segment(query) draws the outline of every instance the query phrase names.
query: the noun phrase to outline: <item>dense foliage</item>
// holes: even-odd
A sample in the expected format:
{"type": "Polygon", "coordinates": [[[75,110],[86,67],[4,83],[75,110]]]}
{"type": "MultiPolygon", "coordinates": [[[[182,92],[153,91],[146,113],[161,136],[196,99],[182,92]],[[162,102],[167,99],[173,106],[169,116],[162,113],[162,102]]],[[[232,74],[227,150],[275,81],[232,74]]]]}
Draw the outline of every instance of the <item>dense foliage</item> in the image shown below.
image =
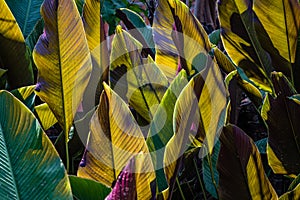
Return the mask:
{"type": "Polygon", "coordinates": [[[0,7],[0,174],[0,199],[230,199],[300,199],[300,94],[300,5],[298,0],[222,0],[217,3],[205,1],[187,1],[188,6],[180,0],[146,0],[142,1],[112,0],[38,0],[24,1],[0,0],[0,7]],[[267,134],[255,134],[242,126],[240,108],[245,102],[253,108],[257,122],[267,134]],[[210,19],[205,22],[201,11],[196,18],[191,10],[202,6],[210,9],[210,19]],[[271,179],[271,174],[280,176],[288,187],[280,192],[271,179]]]}

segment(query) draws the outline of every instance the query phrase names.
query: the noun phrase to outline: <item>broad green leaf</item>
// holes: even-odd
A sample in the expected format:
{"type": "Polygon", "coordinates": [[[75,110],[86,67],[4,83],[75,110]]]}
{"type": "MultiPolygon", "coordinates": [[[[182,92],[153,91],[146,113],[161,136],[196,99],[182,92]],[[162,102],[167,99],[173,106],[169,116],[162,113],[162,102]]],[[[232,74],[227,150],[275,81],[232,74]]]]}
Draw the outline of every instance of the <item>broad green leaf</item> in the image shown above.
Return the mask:
{"type": "Polygon", "coordinates": [[[45,103],[39,105],[34,107],[35,112],[37,113],[37,117],[44,130],[48,130],[51,127],[56,123],[57,123],[57,120],[47,104],[45,103]]]}
{"type": "Polygon", "coordinates": [[[218,29],[214,31],[208,35],[209,37],[210,42],[215,45],[218,45],[219,41],[220,43],[221,38],[220,33],[220,29],[218,29]]]}
{"type": "Polygon", "coordinates": [[[135,121],[128,107],[122,99],[104,82],[104,91],[100,98],[100,103],[95,114],[93,116],[90,123],[90,131],[88,140],[86,146],[87,150],[84,155],[80,166],[78,170],[78,176],[84,177],[98,181],[108,186],[112,186],[112,183],[116,180],[118,175],[130,159],[133,156],[140,152],[148,153],[148,149],[142,133],[138,125],[135,121]]]}
{"type": "Polygon", "coordinates": [[[295,61],[297,45],[298,34],[300,27],[300,5],[298,0],[257,0],[253,2],[253,10],[255,13],[255,27],[259,40],[266,52],[268,52],[272,60],[272,64],[275,70],[284,73],[291,81],[293,84],[293,72],[292,65],[295,61]]]}
{"type": "Polygon", "coordinates": [[[273,70],[272,64],[270,58],[263,48],[261,43],[259,42],[257,34],[255,30],[254,23],[254,14],[252,8],[252,1],[248,0],[224,0],[219,2],[219,15],[221,26],[221,37],[226,51],[229,55],[235,64],[243,69],[250,80],[257,84],[260,88],[269,92],[272,92],[272,84],[270,78],[269,79],[270,74],[273,70]]]}
{"type": "Polygon", "coordinates": [[[272,75],[272,79],[275,90],[277,96],[274,98],[269,95],[265,97],[263,108],[262,106],[261,114],[263,118],[268,126],[269,132],[268,143],[267,148],[268,162],[273,171],[278,174],[297,175],[300,171],[299,167],[300,163],[300,137],[299,139],[300,129],[299,121],[300,119],[300,105],[294,101],[288,98],[296,93],[296,92],[289,82],[287,78],[281,73],[277,73],[273,72],[272,75]]]}
{"type": "Polygon", "coordinates": [[[136,199],[140,200],[149,199],[155,199],[155,175],[150,155],[141,153],[133,157],[123,169],[118,178],[114,187],[112,191],[106,199],[109,200],[136,199]]]}
{"type": "Polygon", "coordinates": [[[300,197],[300,175],[298,175],[293,181],[290,185],[288,189],[284,194],[280,196],[279,200],[290,200],[299,199],[300,197]]]}
{"type": "Polygon", "coordinates": [[[69,176],[69,178],[72,190],[73,196],[76,200],[93,200],[98,199],[100,200],[105,199],[106,196],[110,193],[111,189],[105,186],[98,182],[91,180],[79,177],[73,176],[69,176]]]}
{"type": "Polygon", "coordinates": [[[33,84],[32,86],[28,86],[17,89],[11,91],[11,93],[23,103],[24,103],[26,107],[28,107],[32,112],[34,108],[35,98],[36,96],[34,92],[35,87],[33,84]]]}
{"type": "Polygon", "coordinates": [[[69,138],[68,134],[73,121],[74,114],[75,114],[80,102],[84,91],[88,83],[91,70],[91,59],[84,31],[83,25],[75,4],[72,0],[57,1],[45,0],[42,6],[41,11],[45,24],[45,28],[44,32],[40,37],[38,42],[34,49],[33,56],[35,63],[38,69],[38,81],[36,87],[36,93],[43,101],[47,103],[54,114],[55,115],[65,134],[65,141],[67,142],[69,138]]]}
{"type": "Polygon", "coordinates": [[[151,154],[153,164],[156,170],[156,179],[157,183],[158,191],[161,192],[166,189],[167,189],[168,185],[166,179],[163,169],[163,160],[165,147],[168,142],[173,135],[174,134],[173,129],[173,116],[175,104],[181,92],[188,82],[187,76],[185,70],[181,70],[175,78],[167,90],[162,99],[152,120],[148,134],[147,140],[146,140],[149,150],[151,154]]]}
{"type": "Polygon", "coordinates": [[[266,153],[268,138],[263,138],[263,139],[256,141],[255,144],[256,145],[258,149],[261,154],[266,154],[266,153]]]}
{"type": "Polygon", "coordinates": [[[142,49],[142,45],[118,25],[116,32],[116,34],[112,42],[112,50],[110,59],[111,63],[110,68],[110,82],[113,89],[117,93],[145,119],[149,122],[151,121],[156,110],[168,86],[168,82],[167,79],[157,66],[150,56],[146,58],[142,58],[141,53],[142,49]]]}
{"type": "Polygon", "coordinates": [[[176,176],[177,172],[178,159],[182,156],[188,145],[197,146],[203,146],[207,149],[207,153],[211,154],[216,140],[225,122],[226,100],[226,93],[222,76],[216,63],[212,59],[203,71],[194,76],[181,93],[176,103],[173,118],[173,126],[174,136],[171,138],[166,147],[164,159],[165,172],[171,188],[176,176]]]}
{"type": "Polygon", "coordinates": [[[30,34],[37,22],[41,17],[40,13],[40,9],[41,5],[43,2],[43,0],[26,0],[22,1],[12,0],[5,0],[7,4],[12,12],[25,38],[30,34]]]}
{"type": "Polygon", "coordinates": [[[0,194],[1,198],[10,199],[72,199],[72,195],[69,181],[64,167],[61,160],[50,141],[41,128],[37,120],[29,109],[7,91],[0,91],[0,107],[1,111],[0,120],[0,166],[1,170],[0,177],[1,181],[0,190],[0,194]]]}
{"type": "Polygon", "coordinates": [[[219,180],[218,193],[220,199],[264,199],[266,200],[278,198],[276,193],[266,176],[264,170],[260,155],[253,141],[239,128],[233,125],[229,125],[224,127],[220,137],[221,146],[218,159],[217,167],[219,174],[219,180]]]}
{"type": "MultiPolygon", "coordinates": [[[[78,10],[80,14],[83,12],[83,8],[86,2],[86,0],[75,0],[76,5],[78,10]]],[[[99,11],[100,13],[100,10],[99,11]]]]}
{"type": "Polygon", "coordinates": [[[41,35],[42,35],[44,27],[44,20],[42,19],[40,19],[36,24],[33,29],[27,37],[25,41],[27,46],[29,47],[32,52],[40,36],[41,35]]]}
{"type": "Polygon", "coordinates": [[[143,46],[142,54],[146,55],[144,56],[150,55],[153,59],[155,55],[154,43],[153,38],[152,29],[147,26],[141,16],[137,13],[129,9],[125,8],[121,8],[117,10],[116,11],[116,15],[122,20],[129,31],[132,36],[140,42],[143,46]]]}
{"type": "Polygon", "coordinates": [[[26,48],[25,41],[21,31],[13,15],[4,0],[0,1],[0,8],[1,12],[0,13],[0,42],[1,46],[0,51],[0,67],[4,69],[8,69],[7,73],[9,89],[15,89],[23,86],[30,85],[34,84],[34,80],[31,62],[29,49],[26,48]]]}

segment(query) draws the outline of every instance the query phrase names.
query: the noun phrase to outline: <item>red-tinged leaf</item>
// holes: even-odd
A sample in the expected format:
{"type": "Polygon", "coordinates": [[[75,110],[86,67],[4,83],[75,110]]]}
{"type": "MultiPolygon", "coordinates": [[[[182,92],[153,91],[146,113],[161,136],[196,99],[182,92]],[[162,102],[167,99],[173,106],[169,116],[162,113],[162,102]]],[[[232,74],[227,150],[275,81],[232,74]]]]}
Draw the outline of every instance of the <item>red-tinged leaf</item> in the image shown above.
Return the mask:
{"type": "Polygon", "coordinates": [[[277,195],[271,184],[265,174],[259,153],[253,141],[240,129],[233,125],[225,126],[220,137],[221,145],[217,166],[219,174],[219,183],[218,190],[219,198],[227,200],[232,199],[232,200],[241,199],[263,199],[268,200],[277,198],[277,195]]]}
{"type": "Polygon", "coordinates": [[[285,76],[281,73],[272,73],[272,79],[275,90],[277,96],[274,98],[269,95],[266,97],[261,113],[263,118],[266,122],[268,126],[269,130],[268,144],[267,149],[268,160],[269,164],[274,172],[280,174],[297,175],[300,171],[300,126],[299,122],[300,118],[300,105],[289,97],[293,96],[296,92],[285,76]]]}

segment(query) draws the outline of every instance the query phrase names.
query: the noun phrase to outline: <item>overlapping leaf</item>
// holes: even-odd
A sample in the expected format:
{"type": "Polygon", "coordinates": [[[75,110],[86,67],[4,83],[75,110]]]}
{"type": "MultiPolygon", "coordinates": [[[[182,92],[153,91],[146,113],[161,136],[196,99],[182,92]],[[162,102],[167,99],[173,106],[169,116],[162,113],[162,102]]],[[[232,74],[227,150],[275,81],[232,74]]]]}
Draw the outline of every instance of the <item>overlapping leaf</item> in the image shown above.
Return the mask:
{"type": "Polygon", "coordinates": [[[34,84],[34,80],[31,62],[29,49],[26,48],[25,41],[21,31],[13,15],[4,0],[0,2],[0,28],[1,26],[0,33],[0,41],[1,45],[0,54],[0,67],[4,69],[8,69],[7,73],[8,77],[8,82],[10,89],[15,89],[23,86],[30,85],[34,84]]]}
{"type": "Polygon", "coordinates": [[[253,2],[253,10],[255,13],[255,29],[257,33],[259,40],[263,47],[270,55],[274,69],[277,71],[283,72],[289,79],[293,84],[293,73],[292,64],[295,63],[296,54],[297,42],[300,26],[300,5],[298,0],[277,0],[273,1],[269,0],[257,0],[253,2]]]}
{"type": "Polygon", "coordinates": [[[298,175],[293,181],[290,185],[286,193],[285,193],[281,196],[280,196],[279,200],[288,200],[299,199],[300,197],[300,175],[298,175]]]}
{"type": "Polygon", "coordinates": [[[182,90],[188,82],[187,77],[185,70],[182,70],[173,81],[164,95],[160,104],[158,107],[156,112],[151,123],[147,139],[147,143],[149,150],[151,154],[152,160],[156,170],[156,175],[157,185],[159,192],[161,192],[166,189],[167,189],[168,185],[166,179],[163,169],[163,160],[165,147],[169,140],[174,134],[173,129],[173,115],[176,101],[182,90]]]}
{"type": "Polygon", "coordinates": [[[5,91],[0,91],[0,108],[1,112],[0,119],[0,166],[1,170],[0,177],[1,181],[0,190],[0,198],[15,199],[72,199],[70,184],[62,162],[50,141],[43,131],[38,122],[29,109],[9,93],[5,91]]]}
{"type": "Polygon", "coordinates": [[[33,55],[35,63],[38,68],[38,81],[36,87],[37,94],[41,99],[47,103],[65,132],[65,138],[68,142],[68,135],[73,119],[75,113],[79,105],[84,91],[89,79],[91,70],[91,60],[82,22],[74,2],[70,0],[66,0],[62,1],[58,0],[45,0],[42,6],[41,12],[45,22],[45,29],[38,42],[34,50],[33,55]]]}
{"type": "Polygon", "coordinates": [[[128,107],[125,103],[108,85],[104,83],[104,92],[102,93],[99,106],[91,121],[90,133],[87,145],[87,150],[78,171],[78,176],[85,177],[96,180],[110,187],[117,178],[117,176],[132,157],[133,156],[140,152],[148,153],[148,149],[142,133],[139,127],[135,121],[128,107]]]}
{"type": "Polygon", "coordinates": [[[194,76],[181,93],[176,103],[173,119],[173,127],[175,135],[170,140],[167,145],[164,159],[165,171],[167,178],[172,185],[172,181],[176,175],[176,169],[178,166],[177,159],[181,157],[188,145],[193,145],[200,146],[204,145],[207,149],[207,153],[211,154],[216,138],[219,134],[225,122],[226,94],[221,74],[216,63],[212,59],[203,71],[194,76]]]}
{"type": "Polygon", "coordinates": [[[43,0],[18,1],[12,0],[5,0],[10,9],[15,17],[18,24],[25,38],[29,35],[38,21],[41,17],[40,12],[40,7],[43,2],[43,0]]]}
{"type": "Polygon", "coordinates": [[[113,40],[112,45],[110,72],[110,82],[113,89],[141,115],[149,122],[152,118],[156,110],[156,107],[160,102],[168,85],[168,81],[164,75],[156,65],[150,56],[145,59],[141,57],[142,45],[129,34],[118,26],[116,32],[116,34],[113,40]]]}
{"type": "Polygon", "coordinates": [[[12,94],[16,97],[23,103],[32,111],[33,111],[35,100],[36,94],[35,96],[34,90],[35,86],[33,84],[32,86],[28,86],[19,88],[11,91],[12,94]]]}
{"type": "Polygon", "coordinates": [[[218,193],[220,199],[233,199],[231,200],[240,199],[264,199],[266,200],[279,198],[265,174],[259,153],[253,141],[239,128],[233,125],[229,125],[224,127],[220,138],[221,146],[217,166],[219,174],[219,180],[218,193]]]}
{"type": "Polygon", "coordinates": [[[37,114],[38,119],[44,130],[46,130],[48,129],[56,123],[57,123],[57,120],[47,104],[45,103],[42,104],[34,107],[34,109],[37,114]]]}
{"type": "Polygon", "coordinates": [[[261,113],[262,116],[268,125],[269,133],[267,150],[268,160],[269,164],[275,173],[293,175],[291,174],[297,175],[300,171],[299,165],[300,167],[300,138],[299,140],[300,128],[299,124],[300,116],[300,105],[292,99],[287,97],[293,96],[296,92],[287,79],[282,73],[272,73],[272,79],[277,97],[275,98],[271,97],[270,95],[266,97],[261,113]]]}
{"type": "Polygon", "coordinates": [[[271,72],[273,69],[271,60],[268,54],[266,53],[258,39],[257,33],[256,33],[254,25],[254,14],[252,8],[252,1],[248,0],[245,1],[241,0],[224,0],[219,2],[219,16],[221,24],[221,37],[226,50],[229,55],[232,59],[235,64],[243,69],[250,80],[257,84],[260,88],[270,92],[272,91],[272,84],[269,77],[271,72]]]}

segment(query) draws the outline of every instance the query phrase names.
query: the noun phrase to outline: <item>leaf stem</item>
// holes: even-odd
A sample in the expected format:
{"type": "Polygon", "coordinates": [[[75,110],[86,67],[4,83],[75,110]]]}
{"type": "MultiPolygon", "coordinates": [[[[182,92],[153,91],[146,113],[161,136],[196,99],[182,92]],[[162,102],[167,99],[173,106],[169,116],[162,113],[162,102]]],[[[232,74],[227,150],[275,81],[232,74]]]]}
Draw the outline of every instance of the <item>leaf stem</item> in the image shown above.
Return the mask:
{"type": "Polygon", "coordinates": [[[178,180],[178,177],[176,177],[176,182],[178,186],[182,199],[185,200],[185,197],[181,188],[180,184],[178,180]]]}
{"type": "Polygon", "coordinates": [[[204,190],[203,184],[201,180],[200,174],[199,174],[197,166],[195,159],[193,159],[193,161],[196,171],[199,182],[203,193],[204,199],[205,200],[207,200],[206,195],[205,188],[204,190]]]}

